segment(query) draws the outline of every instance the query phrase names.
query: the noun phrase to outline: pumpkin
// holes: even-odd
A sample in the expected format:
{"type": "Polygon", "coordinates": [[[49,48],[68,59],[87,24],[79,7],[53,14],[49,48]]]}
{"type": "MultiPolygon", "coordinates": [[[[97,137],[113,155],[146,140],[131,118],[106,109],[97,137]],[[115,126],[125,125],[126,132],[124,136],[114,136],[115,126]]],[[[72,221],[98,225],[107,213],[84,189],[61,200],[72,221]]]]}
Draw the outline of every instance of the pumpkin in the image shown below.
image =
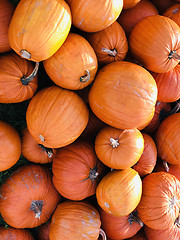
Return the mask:
{"type": "Polygon", "coordinates": [[[126,168],[128,169],[120,170],[115,170],[108,173],[104,176],[98,185],[96,189],[96,195],[97,201],[99,205],[102,209],[108,213],[113,215],[114,216],[125,216],[131,213],[137,206],[138,205],[141,198],[142,192],[142,183],[141,179],[139,175],[135,170],[131,168],[126,168]]]}
{"type": "Polygon", "coordinates": [[[98,62],[100,66],[101,67],[115,61],[120,61],[124,59],[127,53],[128,49],[128,44],[126,36],[124,31],[120,24],[116,21],[114,23],[102,30],[94,33],[87,33],[85,36],[92,46],[97,56],[98,62]]]}
{"type": "Polygon", "coordinates": [[[174,21],[180,26],[180,10],[179,12],[180,8],[180,3],[175,3],[177,4],[174,4],[167,9],[166,10],[163,14],[163,16],[164,16],[168,17],[174,21]]]}
{"type": "Polygon", "coordinates": [[[61,195],[71,200],[82,200],[86,198],[95,194],[96,188],[98,183],[101,178],[102,173],[104,169],[103,165],[97,158],[92,145],[90,143],[83,141],[79,141],[67,146],[63,148],[58,149],[56,154],[53,160],[52,168],[53,174],[53,183],[56,188],[61,195]]]}
{"type": "Polygon", "coordinates": [[[109,126],[106,127],[101,129],[97,135],[95,141],[95,150],[98,157],[104,164],[111,168],[116,169],[123,169],[128,168],[134,165],[138,161],[141,156],[143,152],[144,146],[144,140],[142,135],[140,131],[136,129],[123,130],[114,128],[109,126]]]}
{"type": "Polygon", "coordinates": [[[161,123],[156,132],[155,138],[156,146],[157,144],[158,155],[161,159],[171,164],[180,164],[180,154],[179,150],[180,142],[180,136],[179,138],[180,130],[179,132],[180,126],[180,113],[174,113],[168,117],[161,123]]]}
{"type": "Polygon", "coordinates": [[[123,10],[117,20],[120,24],[124,30],[127,36],[131,35],[130,34],[130,33],[135,25],[144,18],[148,16],[155,15],[159,14],[158,13],[157,9],[151,1],[147,0],[141,0],[133,7],[129,9],[123,9],[123,10]]]}
{"type": "Polygon", "coordinates": [[[83,101],[75,92],[55,86],[51,86],[45,88],[41,90],[31,99],[26,112],[27,127],[30,133],[36,141],[46,147],[51,148],[57,148],[65,146],[71,143],[77,139],[81,134],[85,128],[88,122],[89,117],[89,113],[87,107],[83,101]]]}
{"type": "Polygon", "coordinates": [[[152,15],[145,18],[138,22],[135,26],[131,32],[129,39],[129,43],[131,51],[135,58],[140,61],[145,68],[154,72],[158,73],[162,73],[167,72],[171,70],[179,63],[180,59],[180,29],[178,25],[174,21],[167,17],[159,15],[152,15]]]}
{"type": "Polygon", "coordinates": [[[163,73],[155,73],[153,72],[151,73],[155,80],[157,85],[158,91],[157,100],[163,102],[174,102],[180,99],[180,66],[179,64],[171,70],[167,72],[163,73]]]}
{"type": "Polygon", "coordinates": [[[49,221],[41,225],[37,228],[37,232],[36,233],[38,240],[49,240],[49,233],[50,229],[51,219],[49,221]]]}
{"type": "Polygon", "coordinates": [[[155,107],[157,96],[157,87],[154,79],[148,71],[142,67],[136,64],[124,61],[117,61],[109,64],[100,69],[98,72],[89,94],[89,104],[92,110],[96,116],[106,123],[113,127],[121,129],[129,129],[136,128],[141,129],[145,127],[151,120],[154,114],[155,107]]]}
{"type": "Polygon", "coordinates": [[[133,7],[137,5],[140,1],[141,0],[124,0],[123,3],[123,9],[128,9],[133,7]]]}
{"type": "Polygon", "coordinates": [[[3,182],[0,188],[1,197],[0,200],[0,211],[3,218],[7,224],[15,228],[33,228],[39,226],[47,221],[51,216],[60,200],[60,196],[52,183],[51,175],[48,168],[39,165],[33,164],[28,165],[24,165],[13,172],[13,174],[3,182]]]}
{"type": "Polygon", "coordinates": [[[151,228],[160,230],[164,230],[172,227],[175,221],[179,214],[180,202],[180,181],[176,177],[171,174],[163,172],[155,172],[146,176],[142,181],[142,195],[141,200],[137,207],[138,213],[140,218],[144,224],[151,228]]]}
{"type": "Polygon", "coordinates": [[[0,239],[3,240],[13,239],[14,240],[34,240],[34,238],[31,234],[29,230],[23,229],[19,229],[13,228],[8,226],[7,228],[1,226],[0,229],[0,239]]]}
{"type": "Polygon", "coordinates": [[[4,121],[0,120],[0,143],[1,147],[0,154],[0,172],[8,169],[14,165],[15,165],[18,160],[19,160],[21,153],[21,142],[20,137],[16,129],[8,123],[4,121]]]}
{"type": "Polygon", "coordinates": [[[46,72],[54,83],[57,85],[67,89],[76,90],[84,88],[90,84],[93,81],[97,71],[98,66],[97,59],[96,55],[93,49],[86,39],[79,35],[74,33],[70,33],[61,48],[51,57],[44,61],[44,67],[46,72]]]}
{"type": "Polygon", "coordinates": [[[115,240],[115,239],[119,240],[120,239],[126,239],[135,235],[143,226],[143,224],[141,220],[139,219],[137,211],[134,211],[128,215],[120,217],[117,217],[110,214],[106,212],[101,208],[99,210],[101,220],[102,228],[105,232],[107,236],[107,237],[111,238],[115,240]]]}
{"type": "Polygon", "coordinates": [[[180,0],[151,0],[157,8],[160,14],[163,14],[166,10],[180,0]]]}
{"type": "Polygon", "coordinates": [[[28,160],[32,162],[37,163],[44,164],[52,162],[54,156],[56,152],[56,149],[48,148],[47,148],[42,145],[37,143],[33,137],[32,137],[27,128],[25,128],[22,133],[21,142],[22,155],[28,160]]]}
{"type": "Polygon", "coordinates": [[[10,51],[11,49],[10,44],[9,46],[8,31],[9,25],[13,14],[15,9],[15,7],[10,1],[6,0],[0,0],[0,37],[1,35],[0,42],[0,53],[4,53],[10,51]]]}
{"type": "Polygon", "coordinates": [[[0,56],[0,103],[15,103],[24,101],[29,99],[32,98],[36,91],[38,86],[38,80],[36,75],[38,70],[38,64],[34,67],[32,63],[33,62],[27,61],[27,60],[20,57],[20,56],[13,52],[0,56]]]}
{"type": "Polygon", "coordinates": [[[86,32],[96,32],[101,30],[111,25],[117,19],[120,14],[122,10],[123,4],[123,0],[98,0],[100,1],[92,0],[66,0],[70,7],[72,16],[72,25],[79,29],[86,32]]]}
{"type": "Polygon", "coordinates": [[[100,227],[101,223],[100,216],[98,212],[94,206],[88,202],[80,201],[73,201],[67,200],[58,205],[52,217],[49,236],[50,240],[58,240],[60,235],[61,239],[62,240],[69,240],[69,239],[73,240],[82,239],[93,240],[97,240],[99,236],[99,234],[101,234],[103,238],[103,240],[107,240],[104,232],[100,227]]]}
{"type": "Polygon", "coordinates": [[[61,46],[65,40],[70,30],[71,24],[71,13],[68,4],[63,0],[21,0],[18,4],[15,10],[9,26],[9,43],[12,49],[18,54],[22,57],[35,62],[39,62],[44,60],[52,56],[61,46]]]}

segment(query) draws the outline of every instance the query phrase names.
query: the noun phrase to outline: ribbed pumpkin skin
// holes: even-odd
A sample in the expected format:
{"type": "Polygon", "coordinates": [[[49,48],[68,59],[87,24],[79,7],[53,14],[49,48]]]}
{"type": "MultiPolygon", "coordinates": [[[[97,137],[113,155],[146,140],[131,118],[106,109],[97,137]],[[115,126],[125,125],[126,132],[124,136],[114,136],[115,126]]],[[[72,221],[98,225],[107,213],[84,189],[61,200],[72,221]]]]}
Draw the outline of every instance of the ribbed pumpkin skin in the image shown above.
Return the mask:
{"type": "Polygon", "coordinates": [[[145,18],[138,22],[135,26],[131,32],[129,39],[129,43],[131,51],[136,59],[142,63],[142,65],[148,69],[157,73],[163,73],[172,70],[180,61],[174,58],[170,58],[171,51],[176,51],[177,54],[180,54],[180,29],[178,25],[174,21],[167,17],[159,15],[153,15],[145,18]]]}
{"type": "Polygon", "coordinates": [[[32,62],[29,61],[20,57],[20,56],[13,52],[0,56],[0,103],[15,103],[24,101],[29,99],[32,98],[36,91],[38,86],[38,80],[36,75],[26,86],[21,80],[21,78],[29,76],[33,71],[34,67],[32,63],[32,62]]]}
{"type": "Polygon", "coordinates": [[[28,106],[26,114],[27,123],[27,127],[30,133],[38,143],[46,147],[53,148],[57,148],[65,146],[71,143],[77,139],[83,131],[88,123],[89,115],[88,109],[82,99],[74,92],[69,90],[63,89],[57,86],[52,86],[43,89],[36,94],[31,100],[28,106]]]}
{"type": "Polygon", "coordinates": [[[139,175],[136,171],[131,168],[127,168],[129,169],[121,170],[115,170],[109,173],[101,180],[96,189],[96,195],[97,201],[101,208],[108,213],[113,215],[114,216],[125,216],[131,213],[137,206],[140,200],[142,192],[142,182],[139,175]]]}
{"type": "Polygon", "coordinates": [[[0,239],[3,240],[11,240],[9,239],[16,240],[34,240],[34,238],[30,233],[28,230],[24,229],[20,229],[12,228],[8,226],[8,228],[0,227],[0,239]]]}
{"type": "Polygon", "coordinates": [[[44,60],[48,58],[54,54],[64,42],[69,32],[71,25],[71,13],[68,4],[63,0],[21,0],[15,9],[9,28],[9,42],[11,47],[17,54],[21,55],[20,51],[24,49],[31,54],[30,60],[37,62],[44,60]]]}
{"type": "Polygon", "coordinates": [[[44,223],[50,218],[56,207],[60,199],[60,195],[56,190],[53,184],[52,185],[51,175],[48,168],[34,164],[29,165],[25,165],[13,173],[1,186],[0,193],[1,191],[0,208],[1,214],[6,223],[15,228],[33,228],[39,226],[44,223]],[[32,208],[32,203],[38,201],[43,201],[42,212],[38,218],[32,208]]]}
{"type": "Polygon", "coordinates": [[[98,72],[92,87],[89,93],[89,103],[92,110],[101,120],[113,127],[123,129],[129,129],[136,128],[141,129],[145,127],[150,122],[152,118],[154,113],[157,96],[157,87],[154,79],[150,73],[145,69],[133,63],[122,61],[114,62],[109,64],[104,67],[98,72]]]}
{"type": "Polygon", "coordinates": [[[179,27],[180,25],[180,3],[175,3],[177,4],[174,4],[170,7],[167,9],[166,10],[163,14],[163,16],[164,16],[168,17],[174,21],[178,24],[179,27]]]}
{"type": "Polygon", "coordinates": [[[158,156],[163,160],[171,164],[180,164],[180,153],[179,149],[180,143],[180,130],[179,132],[180,126],[180,113],[175,113],[165,119],[160,125],[156,132],[155,140],[157,147],[158,152],[158,156]]]}
{"type": "Polygon", "coordinates": [[[90,203],[81,201],[77,202],[70,201],[66,201],[64,202],[59,204],[56,209],[52,217],[52,222],[51,220],[49,239],[52,240],[59,240],[61,237],[61,240],[73,240],[82,239],[93,240],[97,240],[99,236],[100,228],[101,223],[99,214],[97,210],[90,203]]]}
{"type": "Polygon", "coordinates": [[[103,165],[97,158],[93,147],[89,142],[79,141],[58,150],[53,160],[52,168],[53,174],[53,181],[54,185],[61,195],[71,200],[82,200],[94,194],[95,194],[96,188],[100,180],[102,173],[104,169],[103,165]]]}
{"type": "Polygon", "coordinates": [[[15,10],[15,6],[8,0],[0,0],[0,37],[0,53],[4,53],[10,51],[11,49],[10,44],[9,46],[8,31],[9,26],[14,10],[15,10]]]}
{"type": "Polygon", "coordinates": [[[1,145],[0,152],[0,171],[3,171],[8,169],[14,165],[19,159],[21,154],[21,142],[20,137],[16,129],[6,122],[2,121],[0,121],[0,147],[1,145]]]}
{"type": "Polygon", "coordinates": [[[142,195],[141,200],[137,208],[140,218],[147,226],[155,229],[162,230],[170,228],[173,226],[176,219],[179,215],[180,201],[180,183],[178,179],[174,176],[168,173],[162,172],[156,172],[148,175],[143,179],[142,184],[143,188],[142,189],[142,195]]]}
{"type": "Polygon", "coordinates": [[[93,81],[97,71],[98,64],[96,55],[93,49],[86,39],[79,35],[74,33],[69,33],[68,37],[60,49],[51,57],[44,61],[44,65],[46,72],[54,83],[57,85],[67,89],[76,90],[84,88],[90,84],[93,81]],[[88,81],[82,77],[87,75],[86,71],[89,71],[90,76],[88,81]]]}
{"type": "Polygon", "coordinates": [[[123,0],[98,0],[100,1],[92,0],[66,0],[70,7],[72,15],[72,24],[76,27],[86,32],[96,32],[101,30],[111,25],[117,19],[120,14],[122,10],[123,4],[123,0]]]}

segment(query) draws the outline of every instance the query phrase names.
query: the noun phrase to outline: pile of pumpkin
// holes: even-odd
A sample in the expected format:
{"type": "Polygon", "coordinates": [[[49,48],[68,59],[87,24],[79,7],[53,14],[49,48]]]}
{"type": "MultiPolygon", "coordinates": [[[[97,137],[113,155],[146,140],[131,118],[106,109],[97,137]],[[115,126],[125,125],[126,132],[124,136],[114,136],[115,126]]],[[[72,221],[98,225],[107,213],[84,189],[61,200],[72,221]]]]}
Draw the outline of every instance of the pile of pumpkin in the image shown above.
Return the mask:
{"type": "Polygon", "coordinates": [[[6,0],[0,0],[0,104],[4,105],[29,102],[25,113],[26,119],[21,131],[0,117],[0,172],[4,178],[0,186],[0,213],[5,224],[0,227],[0,239],[34,240],[59,240],[107,239],[116,240],[128,239],[151,240],[180,240],[180,100],[180,2],[173,0],[85,0],[20,0],[14,4],[6,0]],[[49,79],[48,87],[44,82],[39,88],[39,79],[45,76],[49,79]],[[28,161],[19,167],[18,163],[22,157],[28,161]]]}

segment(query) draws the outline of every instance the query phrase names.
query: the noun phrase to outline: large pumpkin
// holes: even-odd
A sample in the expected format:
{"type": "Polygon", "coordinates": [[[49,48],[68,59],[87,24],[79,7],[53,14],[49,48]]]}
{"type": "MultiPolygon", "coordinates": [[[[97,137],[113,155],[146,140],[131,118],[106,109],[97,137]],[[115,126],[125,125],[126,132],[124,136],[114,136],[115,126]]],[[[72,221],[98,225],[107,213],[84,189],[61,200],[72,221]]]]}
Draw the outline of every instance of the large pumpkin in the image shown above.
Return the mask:
{"type": "Polygon", "coordinates": [[[159,15],[153,15],[145,18],[138,22],[135,26],[131,32],[129,39],[130,48],[132,52],[136,59],[140,61],[144,67],[145,67],[149,70],[153,71],[157,73],[162,73],[167,72],[173,69],[180,61],[180,29],[178,25],[174,21],[167,17],[159,15]]]}
{"type": "Polygon", "coordinates": [[[85,128],[88,122],[89,117],[89,113],[87,108],[85,104],[81,98],[74,92],[69,90],[63,89],[57,86],[52,86],[43,89],[36,94],[31,100],[27,109],[26,116],[27,122],[27,126],[30,133],[38,143],[46,147],[53,148],[57,148],[62,147],[71,143],[77,139],[81,134],[85,128]]]}
{"type": "Polygon", "coordinates": [[[107,65],[100,70],[99,71],[96,77],[93,85],[89,93],[89,103],[92,110],[101,120],[110,125],[117,128],[124,129],[129,129],[136,128],[141,129],[145,127],[151,120],[154,114],[155,107],[157,96],[157,87],[154,79],[148,71],[142,67],[136,64],[128,62],[122,61],[114,62],[107,65]]]}
{"type": "Polygon", "coordinates": [[[18,4],[14,12],[9,28],[9,43],[12,49],[18,54],[22,57],[26,58],[33,61],[38,62],[46,59],[53,55],[59,48],[65,40],[69,32],[71,25],[71,13],[68,4],[63,0],[21,0],[18,4]]]}
{"type": "Polygon", "coordinates": [[[3,227],[0,227],[0,239],[3,240],[11,240],[9,239],[16,240],[34,240],[34,238],[31,234],[29,230],[25,229],[21,229],[13,228],[9,226],[7,228],[3,227]]]}
{"type": "Polygon", "coordinates": [[[60,195],[56,190],[53,184],[52,185],[51,175],[48,168],[34,164],[29,165],[25,165],[13,172],[13,174],[2,183],[0,190],[1,195],[0,202],[0,211],[3,218],[7,224],[15,228],[33,228],[38,226],[46,222],[50,218],[56,207],[60,199],[60,195]]]}
{"type": "Polygon", "coordinates": [[[16,129],[9,124],[9,123],[2,121],[0,121],[0,146],[1,144],[0,153],[0,171],[3,171],[8,169],[14,165],[19,160],[21,153],[21,142],[20,137],[16,129]]]}

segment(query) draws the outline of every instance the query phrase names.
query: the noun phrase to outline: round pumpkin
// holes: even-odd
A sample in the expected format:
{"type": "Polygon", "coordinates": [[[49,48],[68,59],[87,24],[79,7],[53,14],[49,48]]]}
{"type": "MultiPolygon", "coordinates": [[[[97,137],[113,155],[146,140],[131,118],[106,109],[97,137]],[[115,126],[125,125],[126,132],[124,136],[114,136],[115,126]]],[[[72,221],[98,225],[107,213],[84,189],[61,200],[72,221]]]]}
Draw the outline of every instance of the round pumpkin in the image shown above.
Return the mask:
{"type": "Polygon", "coordinates": [[[71,200],[82,200],[86,198],[95,194],[96,188],[101,178],[102,173],[105,168],[101,162],[97,158],[93,147],[90,143],[83,141],[79,141],[67,146],[63,148],[58,149],[56,154],[53,160],[52,168],[53,174],[53,183],[56,188],[61,195],[71,200]]]}
{"type": "Polygon", "coordinates": [[[20,102],[31,99],[35,93],[37,89],[38,85],[38,80],[36,75],[38,70],[38,64],[34,67],[32,63],[32,62],[22,58],[14,52],[10,52],[10,53],[0,56],[0,103],[15,103],[20,102]]]}
{"type": "Polygon", "coordinates": [[[131,168],[126,168],[128,169],[120,170],[115,170],[110,172],[101,180],[96,189],[96,195],[97,201],[99,205],[102,209],[108,213],[113,215],[114,216],[125,216],[131,213],[136,208],[140,201],[142,192],[142,183],[141,179],[139,175],[135,170],[131,168]]]}
{"type": "Polygon", "coordinates": [[[25,165],[21,167],[14,171],[12,175],[3,182],[0,188],[1,195],[0,202],[0,211],[3,218],[7,224],[15,228],[33,228],[39,226],[44,223],[50,218],[56,207],[60,199],[60,195],[56,190],[53,184],[52,185],[51,175],[48,168],[34,164],[29,165],[25,165]]]}
{"type": "Polygon", "coordinates": [[[144,224],[151,228],[160,230],[164,230],[172,227],[176,219],[179,215],[180,201],[180,181],[176,177],[171,174],[163,172],[155,172],[146,176],[142,181],[142,195],[141,200],[137,207],[140,219],[142,220],[144,224]]]}
{"type": "Polygon", "coordinates": [[[106,127],[101,129],[97,135],[95,141],[95,150],[98,157],[104,164],[111,168],[116,169],[123,169],[128,168],[132,166],[137,163],[137,162],[140,158],[143,152],[144,146],[144,140],[142,135],[140,131],[136,129],[123,130],[114,128],[109,126],[106,127]]]}
{"type": "Polygon", "coordinates": [[[4,53],[10,51],[11,49],[10,44],[9,46],[8,31],[9,25],[15,9],[15,6],[8,0],[0,0],[0,37],[0,53],[4,53]]]}
{"type": "Polygon", "coordinates": [[[70,7],[72,16],[72,24],[77,28],[83,30],[81,31],[90,32],[96,32],[101,30],[111,25],[117,19],[120,14],[122,10],[123,4],[123,0],[98,0],[100,1],[92,0],[66,0],[70,7]]]}
{"type": "Polygon", "coordinates": [[[157,144],[158,155],[161,159],[171,164],[180,164],[180,154],[179,150],[180,142],[180,130],[179,132],[180,126],[180,113],[174,113],[168,117],[161,123],[156,132],[155,138],[156,146],[157,144]]]}
{"type": "Polygon", "coordinates": [[[45,70],[53,82],[57,85],[67,89],[76,90],[81,89],[86,87],[93,81],[97,71],[98,66],[97,59],[96,55],[93,49],[86,39],[79,35],[74,33],[70,33],[61,48],[52,56],[43,62],[45,70]]]}
{"type": "Polygon", "coordinates": [[[128,44],[126,36],[124,31],[120,24],[116,21],[114,23],[102,30],[94,33],[87,33],[85,36],[92,46],[97,56],[98,62],[100,67],[101,67],[115,61],[120,61],[124,59],[127,53],[128,49],[128,44]]]}
{"type": "Polygon", "coordinates": [[[167,17],[159,15],[151,15],[143,19],[135,25],[129,37],[129,43],[131,51],[135,58],[142,63],[143,66],[149,70],[158,73],[162,73],[167,72],[173,69],[180,61],[180,29],[178,25],[174,21],[167,17]]]}
{"type": "Polygon", "coordinates": [[[52,217],[52,221],[51,221],[49,237],[50,240],[58,240],[60,235],[61,236],[61,240],[73,240],[82,239],[93,240],[97,240],[99,236],[100,233],[104,239],[102,240],[106,240],[106,237],[104,232],[100,229],[101,223],[100,216],[98,212],[95,207],[88,202],[80,201],[79,202],[66,200],[58,205],[52,217]]]}
{"type": "Polygon", "coordinates": [[[87,107],[83,101],[75,92],[55,86],[51,86],[43,89],[38,92],[31,100],[28,106],[26,114],[27,126],[30,133],[36,141],[46,147],[51,148],[57,148],[65,146],[71,143],[77,139],[81,134],[85,128],[88,122],[89,117],[89,113],[87,107]]]}
{"type": "Polygon", "coordinates": [[[64,42],[70,30],[71,24],[71,13],[68,4],[63,0],[21,0],[18,4],[15,10],[9,26],[9,43],[12,49],[18,54],[22,57],[32,61],[39,62],[44,60],[52,56],[61,46],[64,42]]]}
{"type": "Polygon", "coordinates": [[[174,4],[167,9],[166,10],[163,14],[163,16],[164,16],[168,17],[174,21],[178,24],[179,27],[180,25],[180,3],[175,3],[177,4],[174,4]]]}
{"type": "Polygon", "coordinates": [[[157,88],[155,80],[152,76],[147,70],[140,66],[136,64],[124,61],[117,61],[109,64],[100,69],[98,72],[89,94],[89,103],[92,110],[96,115],[99,118],[106,123],[113,127],[121,129],[129,129],[136,128],[141,129],[145,127],[151,120],[154,114],[155,107],[157,96],[157,88]]]}
{"type": "Polygon", "coordinates": [[[0,227],[0,239],[3,240],[13,239],[14,240],[34,240],[34,238],[31,234],[29,230],[23,229],[19,229],[13,228],[9,226],[7,228],[3,227],[0,227]]]}
{"type": "Polygon", "coordinates": [[[18,160],[19,160],[21,153],[21,142],[20,137],[16,129],[13,127],[8,123],[1,120],[0,121],[0,143],[1,147],[0,154],[0,171],[4,171],[15,165],[18,160]]]}
{"type": "Polygon", "coordinates": [[[28,160],[32,162],[37,163],[44,164],[52,162],[53,158],[56,153],[56,149],[48,148],[47,148],[42,145],[37,143],[33,137],[32,137],[27,128],[25,128],[22,133],[21,143],[22,155],[28,160]]]}

